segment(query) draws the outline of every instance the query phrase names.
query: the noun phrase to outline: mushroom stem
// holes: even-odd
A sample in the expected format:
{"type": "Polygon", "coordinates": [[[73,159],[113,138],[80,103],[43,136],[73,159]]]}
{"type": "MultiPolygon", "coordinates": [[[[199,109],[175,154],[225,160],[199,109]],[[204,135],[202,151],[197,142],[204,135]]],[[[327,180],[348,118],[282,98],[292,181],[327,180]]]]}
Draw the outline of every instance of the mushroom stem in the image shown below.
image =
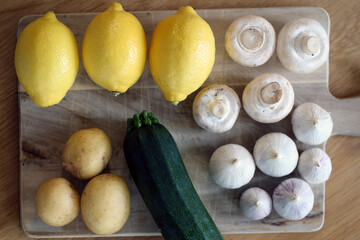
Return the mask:
{"type": "Polygon", "coordinates": [[[213,115],[218,118],[220,119],[221,118],[225,116],[227,112],[227,108],[225,104],[222,102],[218,101],[214,101],[211,105],[211,111],[212,115],[213,115]]]}
{"type": "Polygon", "coordinates": [[[260,92],[260,98],[262,102],[268,105],[272,105],[277,103],[281,100],[282,96],[282,89],[280,85],[276,82],[271,82],[262,88],[260,92]]]}
{"type": "Polygon", "coordinates": [[[303,38],[301,42],[301,47],[302,49],[306,54],[314,56],[316,54],[320,51],[320,39],[316,36],[308,36],[308,35],[304,37],[303,38]]]}
{"type": "Polygon", "coordinates": [[[238,41],[240,45],[241,46],[245,49],[253,52],[258,51],[263,45],[265,41],[265,34],[261,30],[254,28],[247,28],[239,33],[238,36],[238,41]]]}

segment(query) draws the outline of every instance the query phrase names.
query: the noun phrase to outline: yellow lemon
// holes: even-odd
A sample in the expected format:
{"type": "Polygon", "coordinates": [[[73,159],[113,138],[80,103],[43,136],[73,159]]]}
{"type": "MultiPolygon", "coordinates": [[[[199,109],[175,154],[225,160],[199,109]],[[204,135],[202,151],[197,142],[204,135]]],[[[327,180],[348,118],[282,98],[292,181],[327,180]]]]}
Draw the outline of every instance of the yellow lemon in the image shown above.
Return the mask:
{"type": "Polygon", "coordinates": [[[53,12],[49,11],[42,17],[29,24],[22,32],[17,42],[15,53],[15,67],[18,78],[21,84],[34,102],[38,105],[44,107],[50,106],[59,103],[64,97],[75,81],[79,65],[79,55],[76,40],[71,30],[58,20],[53,12]]]}
{"type": "Polygon", "coordinates": [[[82,57],[85,70],[93,81],[100,86],[110,91],[124,93],[130,87],[137,82],[143,72],[146,60],[146,56],[147,46],[145,34],[141,24],[135,16],[123,10],[122,6],[118,3],[114,3],[105,11],[95,16],[88,26],[84,36],[82,48],[82,57]]]}
{"type": "Polygon", "coordinates": [[[198,89],[208,77],[214,64],[215,58],[215,41],[213,33],[207,22],[197,15],[193,8],[189,6],[185,6],[180,8],[177,13],[164,19],[158,23],[152,35],[149,52],[149,63],[152,76],[155,81],[162,91],[166,100],[175,103],[182,101],[190,94],[198,89]]]}

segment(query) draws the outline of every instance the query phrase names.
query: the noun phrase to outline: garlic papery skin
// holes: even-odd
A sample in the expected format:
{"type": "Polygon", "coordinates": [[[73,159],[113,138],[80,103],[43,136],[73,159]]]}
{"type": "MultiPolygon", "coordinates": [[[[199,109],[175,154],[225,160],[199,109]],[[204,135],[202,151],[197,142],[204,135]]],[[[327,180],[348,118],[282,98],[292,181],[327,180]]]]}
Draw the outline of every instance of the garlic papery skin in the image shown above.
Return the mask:
{"type": "Polygon", "coordinates": [[[208,131],[218,133],[227,131],[231,129],[235,123],[238,117],[241,106],[240,100],[236,92],[231,88],[225,85],[221,85],[215,84],[216,85],[211,85],[201,90],[197,95],[194,100],[193,105],[193,117],[196,123],[202,128],[208,131]]]}
{"type": "Polygon", "coordinates": [[[241,196],[239,202],[241,212],[243,216],[251,220],[258,220],[262,219],[266,217],[271,213],[272,205],[272,201],[270,196],[267,192],[262,189],[257,187],[253,187],[246,190],[241,196]]]}
{"type": "Polygon", "coordinates": [[[332,170],[332,166],[330,158],[324,151],[318,148],[311,148],[301,153],[299,160],[298,167],[298,171],[301,177],[307,182],[311,184],[317,184],[322,183],[328,180],[330,176],[332,170]]]}
{"type": "Polygon", "coordinates": [[[293,113],[291,119],[292,127],[295,137],[301,142],[311,145],[318,145],[324,143],[331,135],[333,128],[333,122],[329,112],[322,108],[318,105],[314,103],[303,103],[296,108],[293,113]]]}
{"type": "Polygon", "coordinates": [[[284,76],[274,73],[266,73],[257,77],[249,83],[248,83],[243,92],[242,98],[244,109],[250,117],[256,121],[263,123],[272,123],[277,122],[285,118],[289,114],[293,107],[294,103],[294,92],[291,84],[284,76]]]}
{"type": "Polygon", "coordinates": [[[314,195],[312,190],[308,183],[300,179],[295,178],[291,178],[284,181],[274,190],[273,195],[273,205],[276,212],[282,217],[291,220],[299,220],[305,217],[312,210],[314,202],[314,195]]]}
{"type": "Polygon", "coordinates": [[[320,23],[313,19],[307,18],[301,18],[289,22],[283,27],[279,33],[277,43],[277,54],[280,61],[284,67],[291,71],[299,73],[309,73],[316,70],[328,60],[329,50],[329,41],[327,33],[320,23]]]}
{"type": "Polygon", "coordinates": [[[255,164],[252,156],[247,149],[240,145],[236,144],[228,144],[220,147],[213,153],[210,159],[209,166],[209,171],[210,175],[215,182],[220,186],[224,188],[230,189],[234,189],[239,188],[245,185],[250,182],[254,175],[255,171],[255,164]]]}
{"type": "Polygon", "coordinates": [[[295,144],[293,140],[286,135],[282,133],[268,133],[257,140],[254,147],[253,154],[257,167],[265,174],[274,177],[280,177],[285,176],[289,174],[296,168],[298,160],[298,152],[295,144]]]}
{"type": "Polygon", "coordinates": [[[247,67],[254,67],[262,65],[267,62],[275,50],[276,42],[276,35],[273,26],[265,19],[261,17],[252,15],[243,16],[232,22],[227,31],[225,37],[225,48],[230,57],[236,62],[247,67]]]}

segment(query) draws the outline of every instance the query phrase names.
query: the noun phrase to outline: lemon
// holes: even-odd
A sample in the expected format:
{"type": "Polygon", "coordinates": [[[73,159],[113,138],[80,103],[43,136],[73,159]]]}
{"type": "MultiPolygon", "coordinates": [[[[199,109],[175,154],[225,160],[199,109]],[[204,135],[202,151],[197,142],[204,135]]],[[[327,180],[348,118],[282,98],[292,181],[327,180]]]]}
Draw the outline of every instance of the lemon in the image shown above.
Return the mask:
{"type": "Polygon", "coordinates": [[[130,87],[137,82],[143,72],[146,60],[147,43],[144,31],[141,24],[135,16],[123,10],[121,4],[117,3],[112,3],[110,7],[105,11],[95,16],[88,26],[84,36],[82,48],[82,57],[84,66],[86,71],[90,77],[95,83],[104,88],[111,91],[123,93],[130,87]]]}
{"type": "Polygon", "coordinates": [[[166,100],[175,103],[182,101],[190,94],[198,89],[208,77],[214,64],[215,58],[215,41],[213,33],[207,22],[197,15],[193,8],[189,6],[185,6],[180,8],[177,13],[164,19],[158,23],[152,35],[149,52],[149,60],[150,70],[154,80],[161,89],[166,100]]]}
{"type": "Polygon", "coordinates": [[[44,107],[50,106],[59,103],[64,97],[75,81],[79,65],[79,55],[76,40],[71,30],[58,20],[53,12],[49,11],[42,17],[29,24],[22,32],[17,42],[15,53],[15,67],[18,78],[21,84],[34,102],[38,105],[44,107]]]}

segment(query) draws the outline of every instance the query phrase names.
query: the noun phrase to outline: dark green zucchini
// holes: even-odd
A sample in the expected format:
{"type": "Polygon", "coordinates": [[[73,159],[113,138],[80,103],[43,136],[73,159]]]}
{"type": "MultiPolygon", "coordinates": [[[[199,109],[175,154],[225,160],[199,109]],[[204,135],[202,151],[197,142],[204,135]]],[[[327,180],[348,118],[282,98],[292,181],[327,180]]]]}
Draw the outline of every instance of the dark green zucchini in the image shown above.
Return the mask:
{"type": "Polygon", "coordinates": [[[172,136],[166,128],[158,122],[152,113],[147,113],[145,111],[140,114],[135,114],[133,118],[128,120],[127,132],[124,142],[124,153],[128,167],[136,185],[142,197],[159,228],[164,238],[168,240],[176,240],[180,239],[185,240],[217,240],[223,238],[209,214],[205,208],[192,184],[182,160],[175,142],[172,136]]]}

